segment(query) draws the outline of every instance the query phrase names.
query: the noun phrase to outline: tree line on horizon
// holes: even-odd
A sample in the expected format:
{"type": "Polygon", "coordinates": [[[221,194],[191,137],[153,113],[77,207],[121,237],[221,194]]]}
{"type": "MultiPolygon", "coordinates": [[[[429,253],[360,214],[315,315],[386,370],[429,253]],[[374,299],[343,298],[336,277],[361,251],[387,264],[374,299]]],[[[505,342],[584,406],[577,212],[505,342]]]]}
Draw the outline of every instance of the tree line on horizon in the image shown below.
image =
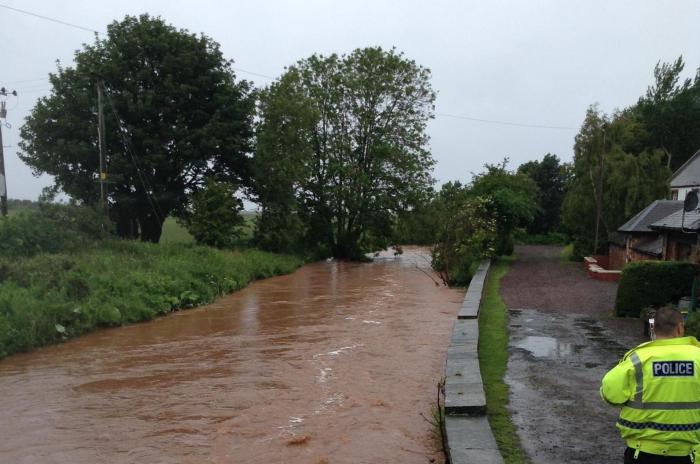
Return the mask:
{"type": "Polygon", "coordinates": [[[436,189],[430,173],[435,162],[428,149],[427,123],[434,115],[435,92],[430,85],[430,71],[396,51],[373,47],[358,49],[346,55],[313,55],[287,67],[281,76],[260,91],[236,75],[213,39],[173,27],[161,19],[143,15],[110,23],[106,37],[76,51],[74,67],[60,66],[50,77],[52,94],[39,100],[21,130],[20,158],[36,172],[54,175],[55,185],[47,195],[63,192],[78,204],[97,208],[100,199],[97,123],[97,85],[104,93],[107,212],[118,236],[158,243],[166,216],[176,216],[201,243],[227,247],[241,222],[242,196],[260,205],[254,236],[255,245],[270,250],[358,259],[370,251],[398,243],[435,244],[432,261],[447,283],[464,282],[479,258],[511,253],[515,236],[523,230],[528,235],[566,234],[574,243],[578,256],[604,248],[608,235],[652,200],[666,196],[668,176],[700,147],[700,67],[694,79],[680,80],[684,60],[656,65],[654,83],[636,104],[607,116],[592,104],[574,141],[574,161],[565,164],[553,153],[510,170],[506,162],[487,166],[467,184],[452,181],[436,189]]]}
{"type": "Polygon", "coordinates": [[[528,242],[573,243],[572,256],[577,260],[588,254],[606,253],[610,234],[653,201],[669,197],[669,177],[700,148],[700,67],[693,78],[680,79],[685,64],[681,56],[672,63],[658,63],[654,70],[654,82],[635,104],[606,116],[595,104],[589,107],[582,125],[574,140],[574,156],[572,162],[564,163],[555,155],[548,153],[540,160],[529,161],[509,171],[506,160],[498,165],[485,165],[485,171],[475,176],[470,184],[448,183],[428,197],[417,208],[400,213],[398,225],[399,242],[436,243],[433,262],[446,283],[466,283],[480,259],[512,253],[515,239],[528,242]]]}
{"type": "Polygon", "coordinates": [[[393,217],[402,209],[408,208],[432,186],[431,170],[434,161],[427,147],[426,123],[433,117],[435,94],[430,84],[430,71],[396,51],[373,47],[358,49],[346,55],[313,55],[288,67],[278,79],[259,91],[249,82],[235,77],[230,61],[224,60],[218,44],[208,37],[177,29],[158,18],[142,15],[110,23],[106,37],[76,51],[74,67],[60,66],[50,77],[52,94],[39,100],[21,130],[20,157],[36,174],[51,173],[56,183],[48,195],[63,192],[80,204],[97,207],[100,197],[97,122],[97,87],[104,95],[107,210],[118,236],[158,243],[166,216],[175,216],[192,231],[197,240],[224,247],[228,242],[212,230],[230,234],[240,222],[243,195],[261,207],[254,239],[258,246],[274,251],[307,252],[356,259],[371,248],[390,243],[393,217]]]}

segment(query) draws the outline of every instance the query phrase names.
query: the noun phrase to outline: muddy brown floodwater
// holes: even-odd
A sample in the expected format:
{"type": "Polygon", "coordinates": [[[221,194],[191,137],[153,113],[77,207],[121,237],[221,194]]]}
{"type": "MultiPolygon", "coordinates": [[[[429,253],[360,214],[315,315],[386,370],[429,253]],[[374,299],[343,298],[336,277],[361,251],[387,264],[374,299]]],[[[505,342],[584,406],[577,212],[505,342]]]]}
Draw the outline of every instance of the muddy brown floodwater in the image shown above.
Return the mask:
{"type": "Polygon", "coordinates": [[[437,285],[415,266],[428,270],[425,252],[408,248],[403,256],[382,255],[371,264],[323,262],[306,266],[293,274],[260,281],[209,306],[177,313],[148,323],[102,331],[59,345],[0,360],[0,463],[416,463],[443,462],[440,450],[432,435],[433,428],[422,416],[430,417],[452,326],[464,293],[437,285]]]}

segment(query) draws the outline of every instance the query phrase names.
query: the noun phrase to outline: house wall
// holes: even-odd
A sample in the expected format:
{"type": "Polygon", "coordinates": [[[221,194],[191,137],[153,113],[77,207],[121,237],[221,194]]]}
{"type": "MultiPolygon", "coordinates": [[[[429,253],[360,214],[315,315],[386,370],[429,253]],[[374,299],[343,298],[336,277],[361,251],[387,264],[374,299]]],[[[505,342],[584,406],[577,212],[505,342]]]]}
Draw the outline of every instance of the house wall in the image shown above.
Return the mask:
{"type": "Polygon", "coordinates": [[[671,191],[671,199],[676,200],[684,201],[686,197],[687,193],[693,190],[697,190],[699,188],[696,186],[694,187],[690,187],[672,188],[671,191]]]}
{"type": "Polygon", "coordinates": [[[670,261],[686,261],[696,263],[700,262],[698,255],[697,238],[694,234],[685,234],[674,232],[665,232],[665,240],[664,259],[670,261]]]}
{"type": "Polygon", "coordinates": [[[621,270],[627,262],[650,260],[657,260],[662,258],[642,253],[632,248],[647,242],[650,240],[649,234],[635,236],[633,235],[628,235],[628,240],[629,248],[613,243],[609,244],[609,251],[608,260],[606,268],[612,270],[621,270]]]}
{"type": "Polygon", "coordinates": [[[614,244],[609,244],[609,269],[620,270],[624,267],[625,261],[625,248],[621,246],[614,244]]]}

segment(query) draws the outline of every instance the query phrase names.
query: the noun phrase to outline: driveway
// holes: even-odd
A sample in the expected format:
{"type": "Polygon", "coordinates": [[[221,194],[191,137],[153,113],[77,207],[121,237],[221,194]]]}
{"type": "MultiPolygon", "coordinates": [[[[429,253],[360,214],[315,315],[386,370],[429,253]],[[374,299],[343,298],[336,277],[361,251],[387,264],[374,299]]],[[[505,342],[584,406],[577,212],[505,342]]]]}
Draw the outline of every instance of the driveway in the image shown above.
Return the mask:
{"type": "Polygon", "coordinates": [[[523,447],[532,461],[538,463],[594,463],[621,462],[624,445],[615,426],[618,410],[605,404],[598,396],[600,380],[607,370],[616,364],[625,352],[644,340],[641,321],[614,319],[613,310],[617,284],[589,279],[581,263],[562,263],[559,258],[562,248],[549,246],[516,246],[517,260],[502,281],[501,295],[509,310],[510,354],[505,381],[510,387],[510,410],[523,447]]]}

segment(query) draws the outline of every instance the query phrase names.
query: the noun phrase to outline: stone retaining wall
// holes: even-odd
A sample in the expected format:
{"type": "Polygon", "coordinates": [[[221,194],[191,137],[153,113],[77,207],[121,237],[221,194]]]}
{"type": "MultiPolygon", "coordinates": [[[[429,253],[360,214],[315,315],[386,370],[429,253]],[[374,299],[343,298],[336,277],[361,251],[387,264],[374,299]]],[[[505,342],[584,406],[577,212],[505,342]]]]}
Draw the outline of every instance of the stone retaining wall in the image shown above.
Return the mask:
{"type": "Polygon", "coordinates": [[[454,327],[450,345],[448,349],[445,373],[445,427],[448,458],[452,464],[480,463],[487,464],[502,464],[503,461],[486,417],[486,403],[479,365],[478,350],[478,338],[479,334],[478,319],[479,309],[490,266],[490,261],[483,261],[471,281],[454,327]]]}

